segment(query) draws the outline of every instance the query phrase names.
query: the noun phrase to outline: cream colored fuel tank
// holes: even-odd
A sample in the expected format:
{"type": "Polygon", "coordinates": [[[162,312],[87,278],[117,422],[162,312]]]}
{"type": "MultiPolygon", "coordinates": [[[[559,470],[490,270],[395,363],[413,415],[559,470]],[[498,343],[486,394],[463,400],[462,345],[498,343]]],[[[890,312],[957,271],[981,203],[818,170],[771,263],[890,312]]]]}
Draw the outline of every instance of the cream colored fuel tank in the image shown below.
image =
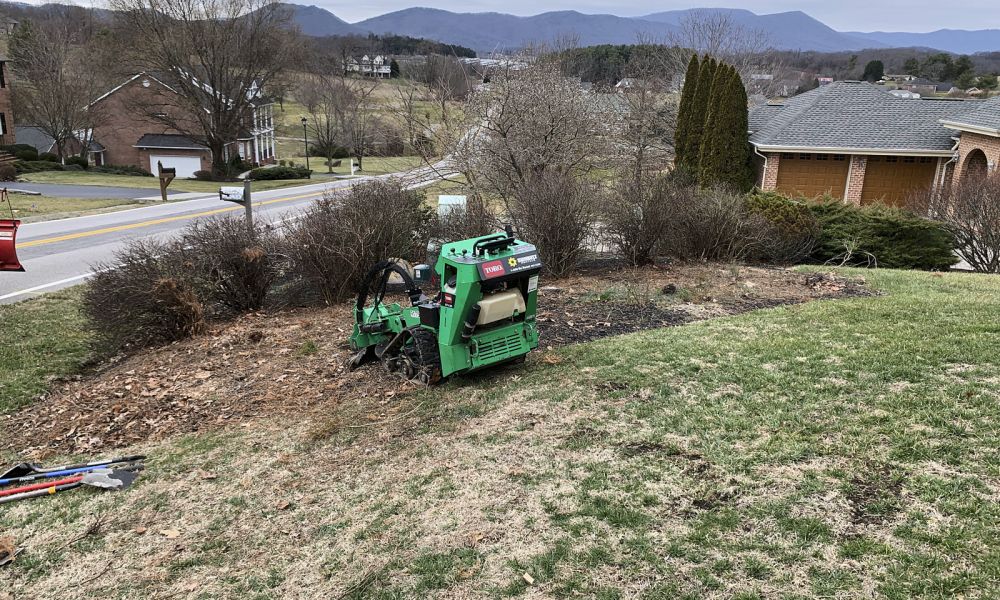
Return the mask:
{"type": "Polygon", "coordinates": [[[510,290],[489,295],[479,301],[480,313],[476,325],[485,325],[512,317],[515,313],[522,314],[527,310],[524,299],[519,290],[510,290]]]}

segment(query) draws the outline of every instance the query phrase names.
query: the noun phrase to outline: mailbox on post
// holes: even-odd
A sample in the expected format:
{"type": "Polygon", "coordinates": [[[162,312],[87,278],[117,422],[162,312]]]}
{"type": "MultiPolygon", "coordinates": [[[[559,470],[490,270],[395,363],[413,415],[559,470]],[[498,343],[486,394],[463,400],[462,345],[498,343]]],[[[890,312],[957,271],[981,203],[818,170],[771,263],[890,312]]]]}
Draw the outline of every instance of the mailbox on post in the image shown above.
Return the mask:
{"type": "Polygon", "coordinates": [[[168,167],[164,168],[161,161],[157,161],[158,173],[162,201],[167,202],[167,188],[176,176],[176,169],[168,167]]]}
{"type": "Polygon", "coordinates": [[[220,187],[219,195],[220,200],[242,204],[245,208],[247,224],[249,228],[253,228],[251,193],[251,179],[245,179],[243,187],[229,186],[224,186],[220,187]]]}

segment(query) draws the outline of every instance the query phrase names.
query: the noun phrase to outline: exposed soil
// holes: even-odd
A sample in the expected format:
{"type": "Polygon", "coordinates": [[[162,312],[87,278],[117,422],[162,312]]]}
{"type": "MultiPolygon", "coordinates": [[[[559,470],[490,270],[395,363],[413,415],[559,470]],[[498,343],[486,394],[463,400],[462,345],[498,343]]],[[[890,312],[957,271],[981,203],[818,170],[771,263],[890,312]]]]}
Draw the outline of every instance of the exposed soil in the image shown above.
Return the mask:
{"type": "MultiPolygon", "coordinates": [[[[389,399],[411,392],[415,385],[386,375],[377,364],[349,373],[344,366],[351,353],[345,343],[351,327],[350,307],[346,306],[246,315],[232,322],[212,325],[208,332],[193,339],[111,361],[89,375],[56,384],[50,394],[18,412],[0,417],[0,447],[37,460],[56,453],[95,452],[185,433],[246,424],[260,418],[294,415],[304,419],[333,412],[347,403],[373,421],[392,416],[389,399]]],[[[611,336],[811,300],[872,295],[863,280],[774,269],[703,264],[685,264],[624,270],[606,262],[588,265],[578,277],[544,283],[540,290],[538,318],[544,349],[611,336]]]]}

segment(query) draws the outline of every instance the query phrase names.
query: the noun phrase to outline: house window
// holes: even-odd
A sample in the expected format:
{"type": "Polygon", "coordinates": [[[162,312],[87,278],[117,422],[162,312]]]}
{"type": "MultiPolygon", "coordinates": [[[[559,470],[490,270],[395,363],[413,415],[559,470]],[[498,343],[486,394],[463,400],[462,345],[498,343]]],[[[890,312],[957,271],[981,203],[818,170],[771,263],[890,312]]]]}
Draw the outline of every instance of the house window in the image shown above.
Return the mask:
{"type": "Polygon", "coordinates": [[[798,155],[799,160],[810,160],[812,157],[812,155],[807,153],[803,153],[798,155]]]}
{"type": "Polygon", "coordinates": [[[7,132],[7,126],[5,113],[0,113],[0,135],[5,135],[7,132]]]}
{"type": "Polygon", "coordinates": [[[888,163],[898,163],[898,157],[894,156],[888,156],[886,157],[885,158],[885,162],[888,163]]]}
{"type": "Polygon", "coordinates": [[[845,161],[846,159],[846,155],[840,154],[834,154],[833,156],[833,160],[838,161],[845,161]]]}
{"type": "Polygon", "coordinates": [[[918,161],[922,164],[927,164],[932,163],[934,159],[930,157],[921,157],[918,161]]]}
{"type": "Polygon", "coordinates": [[[817,154],[816,156],[816,160],[819,161],[824,161],[829,160],[829,155],[823,154],[817,154]]]}
{"type": "Polygon", "coordinates": [[[903,162],[906,163],[916,163],[916,158],[911,156],[906,156],[908,157],[903,157],[903,162]]]}
{"type": "Polygon", "coordinates": [[[0,60],[0,88],[6,88],[5,73],[5,62],[0,60]]]}
{"type": "Polygon", "coordinates": [[[786,153],[781,155],[781,159],[784,160],[794,160],[796,159],[796,155],[791,153],[786,153]]]}

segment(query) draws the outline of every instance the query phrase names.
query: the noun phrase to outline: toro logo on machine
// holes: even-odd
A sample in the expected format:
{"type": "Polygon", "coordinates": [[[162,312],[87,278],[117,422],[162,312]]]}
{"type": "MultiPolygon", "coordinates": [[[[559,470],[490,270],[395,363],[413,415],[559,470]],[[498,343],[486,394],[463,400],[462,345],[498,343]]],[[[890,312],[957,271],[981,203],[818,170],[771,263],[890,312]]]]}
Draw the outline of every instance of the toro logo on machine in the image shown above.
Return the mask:
{"type": "Polygon", "coordinates": [[[482,264],[482,271],[484,278],[490,279],[491,278],[503,276],[506,272],[502,262],[498,260],[489,262],[482,264]]]}

